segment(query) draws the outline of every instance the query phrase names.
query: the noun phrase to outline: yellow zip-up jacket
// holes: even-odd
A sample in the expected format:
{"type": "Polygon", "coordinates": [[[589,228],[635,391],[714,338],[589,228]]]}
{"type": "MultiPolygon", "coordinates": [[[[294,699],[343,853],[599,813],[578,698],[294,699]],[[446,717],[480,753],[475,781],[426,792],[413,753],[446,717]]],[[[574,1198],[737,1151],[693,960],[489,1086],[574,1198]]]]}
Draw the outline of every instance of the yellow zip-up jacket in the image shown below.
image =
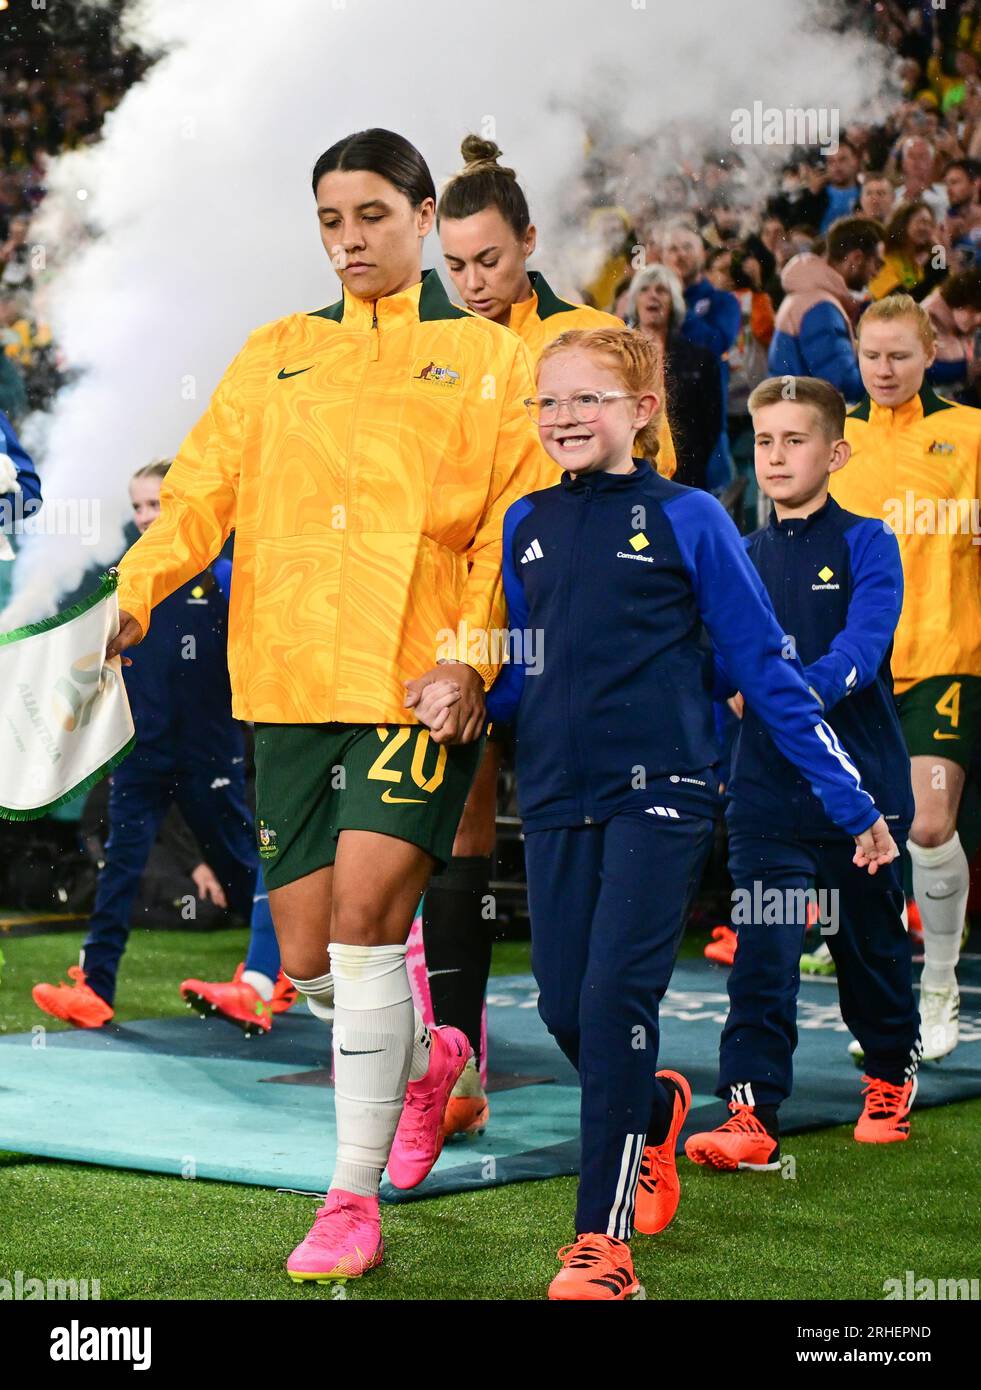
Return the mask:
{"type": "Polygon", "coordinates": [[[839,505],[856,514],[883,518],[897,534],[903,564],[905,587],[903,609],[896,632],[891,665],[897,694],[929,676],[981,675],[981,547],[976,541],[978,499],[981,488],[981,410],[949,403],[925,385],[919,394],[896,409],[881,407],[867,398],[846,417],[845,434],[853,453],[844,468],[830,476],[830,491],[839,505]]]}
{"type": "Polygon", "coordinates": [[[465,635],[459,656],[477,667],[488,689],[499,669],[505,645],[490,640],[482,651],[478,635],[506,627],[501,571],[502,522],[510,502],[554,481],[560,472],[546,457],[523,401],[535,392],[528,351],[513,333],[451,304],[435,271],[425,271],[420,284],[371,302],[344,293],[340,301],[316,312],[291,314],[255,330],[221,379],[205,414],[185,439],[161,488],[161,512],[121,561],[118,603],[147,630],[151,608],[208,565],[235,529],[227,659],[236,719],[276,723],[415,723],[415,715],[403,706],[403,680],[420,675],[452,650],[453,634],[465,635]]]}
{"type": "MultiPolygon", "coordinates": [[[[528,275],[534,291],[529,299],[511,305],[509,327],[522,338],[536,364],[544,347],[563,332],[574,329],[592,330],[602,328],[615,328],[622,331],[625,326],[619,318],[590,306],[564,301],[555,294],[540,272],[530,271],[528,275]]],[[[659,447],[656,463],[658,472],[668,478],[673,477],[677,469],[677,461],[668,419],[665,394],[659,431],[659,447]]]]}

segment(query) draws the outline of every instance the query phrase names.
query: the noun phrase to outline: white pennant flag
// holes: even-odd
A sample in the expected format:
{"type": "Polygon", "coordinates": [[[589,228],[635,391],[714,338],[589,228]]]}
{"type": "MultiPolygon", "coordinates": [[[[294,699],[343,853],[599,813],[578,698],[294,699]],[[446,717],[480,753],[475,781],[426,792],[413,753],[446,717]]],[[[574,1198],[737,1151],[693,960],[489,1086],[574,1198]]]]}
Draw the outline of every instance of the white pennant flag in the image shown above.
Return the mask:
{"type": "Polygon", "coordinates": [[[122,676],[120,657],[104,662],[105,647],[119,629],[116,571],[110,569],[95,592],[62,614],[0,635],[0,818],[23,821],[40,817],[96,783],[126,757],[135,744],[135,729],[122,676]]]}

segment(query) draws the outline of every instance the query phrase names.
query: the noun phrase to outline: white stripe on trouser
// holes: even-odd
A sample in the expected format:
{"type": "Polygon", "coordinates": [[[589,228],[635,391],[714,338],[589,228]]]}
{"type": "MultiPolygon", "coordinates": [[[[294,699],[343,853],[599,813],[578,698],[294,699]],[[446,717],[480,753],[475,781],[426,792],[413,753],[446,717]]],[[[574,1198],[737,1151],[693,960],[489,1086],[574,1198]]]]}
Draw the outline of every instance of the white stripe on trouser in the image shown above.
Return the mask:
{"type": "Polygon", "coordinates": [[[606,1235],[628,1241],[631,1231],[636,1191],[646,1134],[628,1135],[625,1139],[616,1191],[606,1235]]]}

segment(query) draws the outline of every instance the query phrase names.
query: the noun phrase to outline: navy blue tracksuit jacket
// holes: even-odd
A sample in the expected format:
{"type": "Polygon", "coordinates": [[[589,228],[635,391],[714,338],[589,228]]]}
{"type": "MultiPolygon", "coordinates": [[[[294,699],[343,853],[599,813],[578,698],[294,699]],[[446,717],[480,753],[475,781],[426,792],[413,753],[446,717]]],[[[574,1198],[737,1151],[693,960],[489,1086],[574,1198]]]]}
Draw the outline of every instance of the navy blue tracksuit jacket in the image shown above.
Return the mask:
{"type": "MultiPolygon", "coordinates": [[[[909,940],[902,921],[903,897],[900,859],[871,875],[851,864],[852,841],[828,816],[806,781],[775,744],[749,698],[735,743],[728,793],[729,861],[734,887],[744,903],[765,903],[765,893],[776,888],[782,902],[812,886],[836,894],[834,916],[821,927],[836,963],[840,1005],[845,1022],[864,1048],[866,1074],[900,1085],[914,1073],[920,1049],[909,940]]],[[[903,576],[898,542],[882,521],[850,514],[830,498],[807,518],[772,519],[743,543],[772,600],[778,620],[804,664],[806,678],[821,700],[899,846],[903,846],[914,814],[909,759],[895,707],[889,659],[903,598],[903,576]]],[[[777,1105],[791,1093],[800,956],[806,923],[791,914],[782,923],[739,919],[739,945],[728,983],[730,1010],[720,1044],[719,1095],[756,1105],[777,1105]]],[[[737,686],[717,660],[718,694],[730,695],[737,686]]]]}
{"type": "Polygon", "coordinates": [[[799,658],[786,655],[785,636],[734,524],[715,498],[660,477],[647,461],[637,460],[635,474],[563,475],[562,483],[511,504],[504,521],[503,573],[512,639],[512,658],[487,696],[488,717],[506,721],[515,717],[519,807],[526,830],[594,823],[625,808],[650,806],[652,790],[693,811],[712,815],[718,805],[713,705],[713,641],[730,677],[768,724],[778,748],[800,768],[830,818],[853,836],[877,819],[872,799],[810,690],[799,658]],[[522,632],[544,644],[538,673],[522,632]]]}
{"type": "MultiPolygon", "coordinates": [[[[908,759],[894,700],[890,664],[893,636],[903,602],[903,576],[898,542],[881,521],[846,512],[830,496],[820,510],[804,518],[777,519],[744,540],[745,548],[768,593],[781,628],[803,664],[807,680],[860,773],[862,782],[892,829],[907,832],[914,812],[908,759]]],[[[799,838],[822,839],[843,835],[797,769],[776,746],[757,708],[748,703],[737,733],[730,781],[728,820],[765,827],[776,822],[799,838]]],[[[728,696],[741,687],[728,675],[724,658],[717,658],[717,694],[728,696]]]]}
{"type": "Polygon", "coordinates": [[[658,1005],[668,983],[681,930],[710,846],[720,780],[713,714],[713,640],[744,692],[767,717],[780,749],[802,767],[829,815],[852,835],[872,824],[878,812],[805,681],[800,660],[783,658],[783,632],[733,523],[714,497],[663,479],[642,459],[631,474],[564,475],[561,484],[513,503],[504,518],[503,567],[513,656],[487,697],[489,717],[516,720],[518,802],[524,825],[533,957],[542,1019],[581,1075],[581,1155],[576,1230],[629,1238],[645,1146],[664,1139],[672,1099],[658,1078],[658,1005]]]}

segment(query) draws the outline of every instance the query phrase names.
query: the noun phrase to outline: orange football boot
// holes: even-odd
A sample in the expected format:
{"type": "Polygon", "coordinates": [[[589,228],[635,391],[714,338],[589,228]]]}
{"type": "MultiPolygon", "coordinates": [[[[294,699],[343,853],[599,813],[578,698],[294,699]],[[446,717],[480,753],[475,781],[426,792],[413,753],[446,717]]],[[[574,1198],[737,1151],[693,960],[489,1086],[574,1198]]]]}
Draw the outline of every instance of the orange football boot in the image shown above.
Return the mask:
{"type": "Polygon", "coordinates": [[[275,994],[272,1002],[264,1001],[253,986],[240,980],[244,967],[240,963],[231,982],[207,982],[192,978],[181,983],[180,991],[189,1008],[195,1009],[203,1016],[217,1015],[241,1028],[246,1036],[270,1032],[275,1005],[275,994]]]}
{"type": "Polygon", "coordinates": [[[37,1006],[48,1014],[81,1028],[98,1028],[113,1018],[114,1009],[85,983],[84,970],[79,966],[71,966],[67,973],[75,983],[72,987],[61,982],[57,987],[46,983],[36,984],[32,990],[32,997],[37,1006]]]}
{"type": "Polygon", "coordinates": [[[624,1301],[641,1291],[641,1287],[635,1276],[629,1244],[618,1239],[599,1234],[582,1234],[571,1244],[560,1249],[557,1255],[563,1267],[551,1282],[548,1292],[548,1300],[571,1301],[624,1301]]]}
{"type": "Polygon", "coordinates": [[[751,1171],[779,1170],[779,1144],[755,1115],[753,1107],[730,1101],[731,1118],[714,1130],[693,1135],[685,1142],[686,1156],[695,1164],[706,1165],[725,1171],[744,1169],[751,1171]]]}
{"type": "Polygon", "coordinates": [[[865,1101],[864,1108],[854,1130],[855,1141],[866,1143],[887,1143],[907,1140],[910,1133],[909,1115],[917,1090],[917,1079],[915,1075],[902,1086],[864,1075],[862,1079],[867,1083],[864,1091],[865,1101]]]}
{"type": "Polygon", "coordinates": [[[659,1071],[656,1076],[668,1084],[668,1089],[674,1089],[673,1115],[668,1133],[662,1144],[644,1146],[636,1195],[634,1226],[637,1231],[644,1234],[657,1234],[669,1225],[676,1212],[680,1196],[680,1187],[675,1154],[677,1139],[690,1109],[691,1099],[690,1085],[681,1074],[671,1071],[659,1071]]]}
{"type": "Polygon", "coordinates": [[[736,952],[738,940],[737,934],[731,927],[720,925],[713,928],[711,941],[705,946],[703,954],[705,958],[723,966],[732,966],[736,952]]]}

